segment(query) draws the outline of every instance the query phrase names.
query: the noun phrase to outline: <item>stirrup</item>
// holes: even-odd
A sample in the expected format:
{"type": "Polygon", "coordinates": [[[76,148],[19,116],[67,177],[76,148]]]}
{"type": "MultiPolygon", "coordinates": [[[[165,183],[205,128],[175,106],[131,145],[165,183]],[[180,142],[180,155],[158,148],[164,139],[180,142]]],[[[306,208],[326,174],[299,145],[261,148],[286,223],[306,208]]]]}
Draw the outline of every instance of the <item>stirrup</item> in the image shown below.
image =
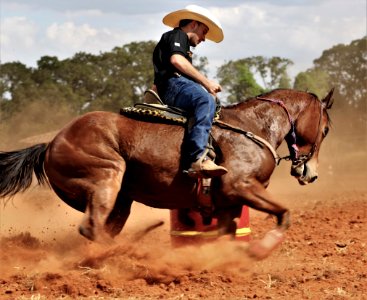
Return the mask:
{"type": "Polygon", "coordinates": [[[198,210],[202,218],[202,221],[204,225],[210,225],[212,222],[212,218],[214,210],[214,208],[211,195],[211,178],[198,178],[197,185],[197,194],[198,210]]]}

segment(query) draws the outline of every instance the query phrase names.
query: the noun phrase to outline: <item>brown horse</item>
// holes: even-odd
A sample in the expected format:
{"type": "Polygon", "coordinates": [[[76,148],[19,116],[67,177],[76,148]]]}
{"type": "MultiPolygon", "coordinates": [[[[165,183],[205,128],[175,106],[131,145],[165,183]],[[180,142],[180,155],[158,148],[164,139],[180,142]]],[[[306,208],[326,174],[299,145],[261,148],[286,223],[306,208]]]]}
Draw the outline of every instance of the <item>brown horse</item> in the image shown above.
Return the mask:
{"type": "MultiPolygon", "coordinates": [[[[31,183],[33,170],[39,183],[49,182],[56,194],[70,206],[86,214],[79,230],[87,239],[105,241],[120,233],[129,215],[133,200],[152,207],[169,209],[192,208],[197,207],[196,192],[197,181],[183,173],[180,156],[184,135],[184,126],[159,122],[149,122],[109,112],[91,112],[77,118],[61,130],[49,144],[39,144],[26,149],[10,152],[0,152],[0,197],[10,196],[26,189],[31,183]]],[[[268,254],[275,245],[279,244],[284,230],[289,226],[289,211],[273,199],[266,189],[278,158],[274,156],[275,150],[285,139],[288,145],[292,162],[291,173],[302,185],[312,182],[317,178],[318,156],[321,143],[328,131],[330,120],[326,110],[332,107],[332,90],[321,102],[315,95],[300,91],[279,89],[222,109],[220,119],[212,128],[212,134],[220,154],[217,158],[217,163],[227,168],[228,174],[212,180],[211,195],[215,206],[214,217],[218,217],[218,226],[221,233],[233,233],[235,225],[234,221],[239,215],[243,204],[277,217],[277,229],[264,238],[260,246],[255,244],[258,254],[263,250],[268,254]]]]}

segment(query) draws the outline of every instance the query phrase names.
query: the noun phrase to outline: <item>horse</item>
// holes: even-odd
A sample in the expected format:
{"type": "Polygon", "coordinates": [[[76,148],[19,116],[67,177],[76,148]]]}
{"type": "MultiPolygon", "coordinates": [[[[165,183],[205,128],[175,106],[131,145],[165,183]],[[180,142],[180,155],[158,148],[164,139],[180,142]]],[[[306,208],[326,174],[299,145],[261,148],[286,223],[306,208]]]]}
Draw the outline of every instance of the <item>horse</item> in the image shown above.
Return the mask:
{"type": "MultiPolygon", "coordinates": [[[[10,197],[25,190],[31,185],[33,171],[39,184],[48,184],[64,203],[85,214],[78,231],[90,241],[108,242],[120,233],[130,213],[132,202],[136,201],[155,208],[172,209],[197,208],[197,181],[183,172],[181,154],[185,136],[185,127],[179,124],[146,120],[111,112],[95,111],[78,117],[62,128],[50,143],[40,143],[25,149],[0,153],[0,197],[10,197]]],[[[212,178],[210,192],[214,206],[213,217],[218,219],[218,229],[221,235],[232,234],[236,229],[236,220],[240,215],[243,205],[276,217],[276,227],[251,247],[251,253],[260,258],[266,257],[283,240],[285,231],[290,225],[289,210],[277,202],[266,190],[271,176],[280,158],[275,151],[285,140],[290,151],[291,173],[302,185],[314,182],[318,176],[318,156],[321,144],[328,132],[331,122],[327,111],[333,105],[332,90],[320,101],[315,94],[291,89],[278,89],[221,108],[219,120],[214,122],[211,133],[217,153],[216,163],[230,170],[225,176],[212,178]]]]}

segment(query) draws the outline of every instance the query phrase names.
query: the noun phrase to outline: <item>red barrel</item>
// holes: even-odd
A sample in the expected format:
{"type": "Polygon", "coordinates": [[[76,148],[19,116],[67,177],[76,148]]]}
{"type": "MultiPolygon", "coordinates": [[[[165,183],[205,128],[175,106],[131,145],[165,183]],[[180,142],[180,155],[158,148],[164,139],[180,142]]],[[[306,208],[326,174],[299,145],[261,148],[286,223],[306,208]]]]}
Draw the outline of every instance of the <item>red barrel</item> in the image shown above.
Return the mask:
{"type": "MultiPolygon", "coordinates": [[[[189,226],[181,222],[178,214],[178,210],[170,210],[170,217],[171,229],[170,233],[171,237],[171,242],[173,246],[180,246],[196,244],[200,244],[208,242],[213,241],[218,237],[217,226],[217,219],[213,218],[213,219],[210,225],[204,225],[200,213],[196,211],[189,211],[187,215],[195,222],[195,226],[189,226]]],[[[237,225],[236,240],[250,241],[251,230],[249,226],[249,208],[243,205],[240,219],[237,225]]]]}

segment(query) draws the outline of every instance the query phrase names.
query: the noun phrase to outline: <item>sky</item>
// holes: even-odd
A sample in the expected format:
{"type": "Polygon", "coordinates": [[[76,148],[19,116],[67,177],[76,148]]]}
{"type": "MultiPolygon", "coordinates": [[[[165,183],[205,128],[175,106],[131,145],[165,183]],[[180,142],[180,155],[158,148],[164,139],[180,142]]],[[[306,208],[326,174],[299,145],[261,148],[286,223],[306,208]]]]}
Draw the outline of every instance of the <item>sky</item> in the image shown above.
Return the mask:
{"type": "Polygon", "coordinates": [[[205,0],[199,1],[143,0],[0,0],[0,63],[19,61],[31,67],[37,66],[37,60],[46,55],[57,56],[60,60],[71,57],[78,52],[97,53],[106,52],[134,41],[158,41],[163,33],[169,30],[162,22],[162,18],[169,12],[183,8],[190,4],[200,5],[210,10],[221,22],[224,32],[224,40],[219,44],[207,40],[194,49],[195,54],[208,57],[210,74],[216,75],[216,68],[229,61],[257,55],[268,57],[277,56],[290,59],[295,63],[289,70],[291,77],[313,66],[313,60],[321,56],[323,51],[341,43],[348,44],[352,41],[366,36],[366,0],[205,0]]]}

